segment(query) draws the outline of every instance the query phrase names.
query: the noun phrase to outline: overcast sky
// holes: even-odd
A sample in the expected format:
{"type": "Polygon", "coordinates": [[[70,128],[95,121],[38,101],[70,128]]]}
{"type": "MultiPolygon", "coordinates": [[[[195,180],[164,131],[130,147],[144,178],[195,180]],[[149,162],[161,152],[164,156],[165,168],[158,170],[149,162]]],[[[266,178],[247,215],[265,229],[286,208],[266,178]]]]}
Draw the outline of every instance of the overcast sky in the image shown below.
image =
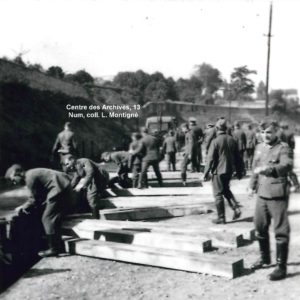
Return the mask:
{"type": "MultiPolygon", "coordinates": [[[[258,74],[252,77],[257,82],[265,80],[267,49],[267,38],[263,35],[268,32],[269,10],[270,1],[258,0],[205,0],[43,0],[0,0],[0,17],[1,39],[0,56],[14,57],[19,52],[29,50],[23,57],[24,61],[39,63],[46,68],[52,65],[59,65],[67,72],[74,72],[80,69],[84,69],[96,77],[112,76],[121,71],[134,71],[141,69],[149,73],[160,71],[166,76],[187,78],[194,72],[194,66],[204,62],[209,63],[220,70],[224,78],[228,79],[234,67],[246,65],[251,69],[257,70],[258,74]]],[[[270,88],[300,88],[300,58],[299,30],[300,26],[300,0],[273,0],[273,33],[271,55],[270,88]]]]}

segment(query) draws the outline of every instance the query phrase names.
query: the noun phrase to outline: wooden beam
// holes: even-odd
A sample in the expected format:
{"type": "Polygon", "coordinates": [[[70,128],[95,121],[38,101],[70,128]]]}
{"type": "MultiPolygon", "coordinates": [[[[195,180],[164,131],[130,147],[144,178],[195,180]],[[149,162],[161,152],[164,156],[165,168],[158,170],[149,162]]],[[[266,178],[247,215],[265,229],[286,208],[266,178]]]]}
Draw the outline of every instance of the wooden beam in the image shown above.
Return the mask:
{"type": "Polygon", "coordinates": [[[135,245],[131,245],[118,243],[86,240],[82,240],[76,241],[72,240],[67,242],[68,243],[71,254],[76,254],[93,257],[140,264],[166,268],[214,275],[227,277],[228,278],[235,278],[242,275],[244,269],[243,266],[243,260],[231,259],[232,258],[224,259],[223,255],[209,254],[200,254],[193,252],[182,251],[135,245]]]}
{"type": "Polygon", "coordinates": [[[205,239],[201,237],[193,237],[181,235],[175,235],[168,233],[153,232],[146,230],[135,231],[131,230],[109,229],[98,229],[96,230],[92,229],[80,228],[80,226],[76,226],[69,228],[63,227],[63,234],[66,234],[85,239],[97,240],[130,244],[136,245],[140,245],[163,248],[164,249],[173,249],[178,250],[195,252],[202,253],[207,252],[212,250],[212,243],[209,239],[205,239]]]}
{"type": "Polygon", "coordinates": [[[201,204],[214,203],[214,197],[207,195],[193,195],[189,196],[183,195],[181,196],[150,196],[120,197],[111,197],[101,200],[102,204],[107,208],[112,208],[116,207],[118,208],[125,207],[129,208],[138,207],[142,207],[157,206],[157,207],[169,205],[180,205],[201,204]]]}
{"type": "Polygon", "coordinates": [[[138,220],[155,219],[161,218],[176,217],[190,215],[200,214],[204,214],[212,212],[212,211],[208,206],[199,204],[192,204],[190,205],[164,206],[146,207],[124,208],[106,209],[100,210],[100,218],[106,220],[129,220],[134,221],[138,220]]]}
{"type": "Polygon", "coordinates": [[[95,230],[93,231],[101,230],[118,229],[123,230],[136,231],[165,233],[169,234],[178,235],[183,235],[187,237],[191,237],[200,238],[212,241],[213,246],[218,247],[227,247],[234,248],[242,246],[244,241],[243,235],[230,232],[217,232],[209,230],[207,227],[199,228],[190,228],[185,226],[175,225],[170,225],[165,223],[143,222],[137,221],[133,222],[129,221],[112,221],[89,219],[83,219],[77,218],[75,219],[66,220],[63,224],[63,229],[68,231],[69,230],[73,230],[73,228],[84,230],[95,230]]]}

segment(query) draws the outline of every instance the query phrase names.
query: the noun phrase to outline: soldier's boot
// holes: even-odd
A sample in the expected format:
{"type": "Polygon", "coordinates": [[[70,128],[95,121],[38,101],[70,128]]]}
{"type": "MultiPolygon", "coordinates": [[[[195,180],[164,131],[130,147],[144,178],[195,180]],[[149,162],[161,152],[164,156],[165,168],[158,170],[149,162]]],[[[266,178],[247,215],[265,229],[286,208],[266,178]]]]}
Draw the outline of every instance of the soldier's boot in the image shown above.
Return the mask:
{"type": "Polygon", "coordinates": [[[258,260],[251,265],[251,269],[254,270],[260,269],[267,265],[270,265],[271,263],[270,252],[270,248],[269,239],[259,239],[258,242],[259,243],[260,257],[258,260]]]}
{"type": "Polygon", "coordinates": [[[92,210],[92,215],[93,219],[100,219],[100,217],[99,208],[97,207],[93,207],[92,210]]]}
{"type": "Polygon", "coordinates": [[[60,239],[59,238],[56,234],[51,234],[53,235],[47,235],[48,244],[50,248],[44,251],[40,251],[38,254],[39,256],[44,257],[51,257],[58,256],[59,252],[60,254],[59,247],[59,243],[60,239]]]}
{"type": "Polygon", "coordinates": [[[181,175],[182,182],[183,186],[186,186],[186,181],[187,177],[186,173],[182,172],[181,175]]]}
{"type": "Polygon", "coordinates": [[[277,243],[276,248],[276,257],[277,265],[276,267],[270,275],[268,276],[271,281],[275,281],[284,279],[285,277],[286,279],[287,270],[287,266],[288,248],[288,244],[286,243],[277,243]]]}
{"type": "Polygon", "coordinates": [[[217,218],[212,220],[212,223],[217,224],[226,224],[225,214],[224,199],[223,201],[219,201],[216,205],[217,213],[217,218]]]}

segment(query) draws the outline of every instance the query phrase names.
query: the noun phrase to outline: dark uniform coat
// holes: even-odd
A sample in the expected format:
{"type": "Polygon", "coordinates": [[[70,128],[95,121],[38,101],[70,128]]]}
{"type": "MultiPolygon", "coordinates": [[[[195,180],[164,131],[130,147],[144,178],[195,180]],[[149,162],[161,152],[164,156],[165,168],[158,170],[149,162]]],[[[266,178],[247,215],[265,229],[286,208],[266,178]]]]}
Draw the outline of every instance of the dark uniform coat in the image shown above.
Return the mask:
{"type": "Polygon", "coordinates": [[[26,172],[25,179],[25,183],[29,190],[31,195],[28,201],[23,205],[23,209],[28,212],[35,207],[45,207],[43,212],[42,221],[46,234],[56,234],[61,220],[61,215],[63,211],[63,202],[67,202],[70,195],[70,178],[65,173],[45,168],[35,168],[37,169],[32,169],[26,172]]]}
{"type": "Polygon", "coordinates": [[[234,129],[233,134],[233,136],[236,141],[238,146],[238,150],[240,151],[244,151],[246,149],[246,145],[247,141],[246,140],[246,136],[245,132],[241,129],[234,129]]]}
{"type": "Polygon", "coordinates": [[[98,208],[98,197],[103,193],[107,186],[109,178],[109,174],[103,169],[98,164],[91,160],[86,158],[77,159],[75,167],[75,174],[72,180],[72,187],[75,187],[78,182],[82,179],[83,188],[87,190],[87,199],[91,208],[98,208]]]}

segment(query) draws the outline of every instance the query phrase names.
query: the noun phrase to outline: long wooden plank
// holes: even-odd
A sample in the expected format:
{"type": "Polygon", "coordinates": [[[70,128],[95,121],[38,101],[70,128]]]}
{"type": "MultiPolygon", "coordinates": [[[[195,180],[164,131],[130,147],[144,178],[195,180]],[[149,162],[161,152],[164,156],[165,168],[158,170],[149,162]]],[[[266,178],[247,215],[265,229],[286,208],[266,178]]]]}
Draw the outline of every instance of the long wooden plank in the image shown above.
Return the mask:
{"type": "Polygon", "coordinates": [[[138,220],[155,219],[161,218],[176,217],[190,215],[201,214],[205,214],[213,211],[208,206],[201,204],[191,204],[193,205],[167,206],[146,207],[124,208],[108,209],[100,210],[100,218],[108,220],[129,220],[134,221],[138,220]]]}
{"type": "Polygon", "coordinates": [[[189,196],[184,195],[180,196],[150,196],[144,197],[146,196],[126,197],[111,197],[101,200],[104,206],[108,208],[112,208],[115,207],[119,208],[124,207],[145,207],[154,206],[177,205],[201,204],[209,203],[213,203],[214,201],[213,197],[208,195],[193,195],[189,196]]]}
{"type": "MultiPolygon", "coordinates": [[[[161,173],[164,180],[176,180],[181,179],[181,172],[179,171],[169,172],[171,171],[165,171],[161,173]]],[[[187,179],[200,179],[202,175],[201,173],[195,173],[187,172],[187,179]]],[[[148,180],[155,180],[156,178],[156,176],[154,172],[152,171],[148,172],[147,173],[148,180]]],[[[117,173],[115,172],[109,172],[110,178],[117,176],[117,173]]],[[[132,177],[132,173],[130,173],[128,174],[130,178],[132,177]]]]}
{"type": "Polygon", "coordinates": [[[131,188],[129,189],[115,189],[112,191],[115,195],[120,196],[155,196],[186,195],[193,195],[212,194],[212,190],[206,189],[202,187],[179,187],[175,189],[175,188],[162,187],[160,188],[136,189],[131,188]]]}
{"type": "Polygon", "coordinates": [[[243,274],[243,260],[229,259],[231,258],[225,260],[223,256],[208,254],[203,254],[199,255],[198,253],[174,250],[165,249],[136,245],[132,245],[117,243],[87,240],[71,241],[66,242],[69,244],[70,253],[93,257],[127,262],[166,268],[214,275],[227,277],[228,278],[235,278],[243,274]]]}
{"type": "Polygon", "coordinates": [[[69,228],[64,227],[63,234],[70,235],[81,238],[123,243],[137,245],[142,245],[146,246],[159,247],[165,249],[172,249],[185,251],[189,251],[201,253],[207,252],[212,250],[212,243],[210,240],[199,237],[192,237],[181,235],[174,235],[166,233],[143,231],[135,231],[115,229],[102,229],[98,230],[90,229],[83,229],[79,226],[76,226],[69,228]]]}
{"type": "MultiPolygon", "coordinates": [[[[183,184],[181,180],[163,180],[163,186],[166,187],[177,187],[183,187],[183,184]]],[[[201,187],[203,186],[201,181],[199,180],[187,180],[185,187],[201,187]]],[[[149,181],[148,184],[151,187],[159,187],[159,185],[157,181],[149,181]]]]}
{"type": "Polygon", "coordinates": [[[84,230],[104,230],[115,229],[135,231],[143,231],[165,233],[176,235],[184,235],[188,237],[200,237],[203,239],[212,240],[213,246],[220,247],[232,247],[234,248],[242,246],[244,241],[243,235],[230,232],[217,232],[207,229],[207,227],[199,228],[192,228],[179,226],[169,225],[164,223],[144,222],[137,221],[133,222],[129,221],[111,221],[88,219],[82,219],[79,218],[75,219],[66,220],[63,224],[63,229],[69,230],[75,227],[84,230]]]}

